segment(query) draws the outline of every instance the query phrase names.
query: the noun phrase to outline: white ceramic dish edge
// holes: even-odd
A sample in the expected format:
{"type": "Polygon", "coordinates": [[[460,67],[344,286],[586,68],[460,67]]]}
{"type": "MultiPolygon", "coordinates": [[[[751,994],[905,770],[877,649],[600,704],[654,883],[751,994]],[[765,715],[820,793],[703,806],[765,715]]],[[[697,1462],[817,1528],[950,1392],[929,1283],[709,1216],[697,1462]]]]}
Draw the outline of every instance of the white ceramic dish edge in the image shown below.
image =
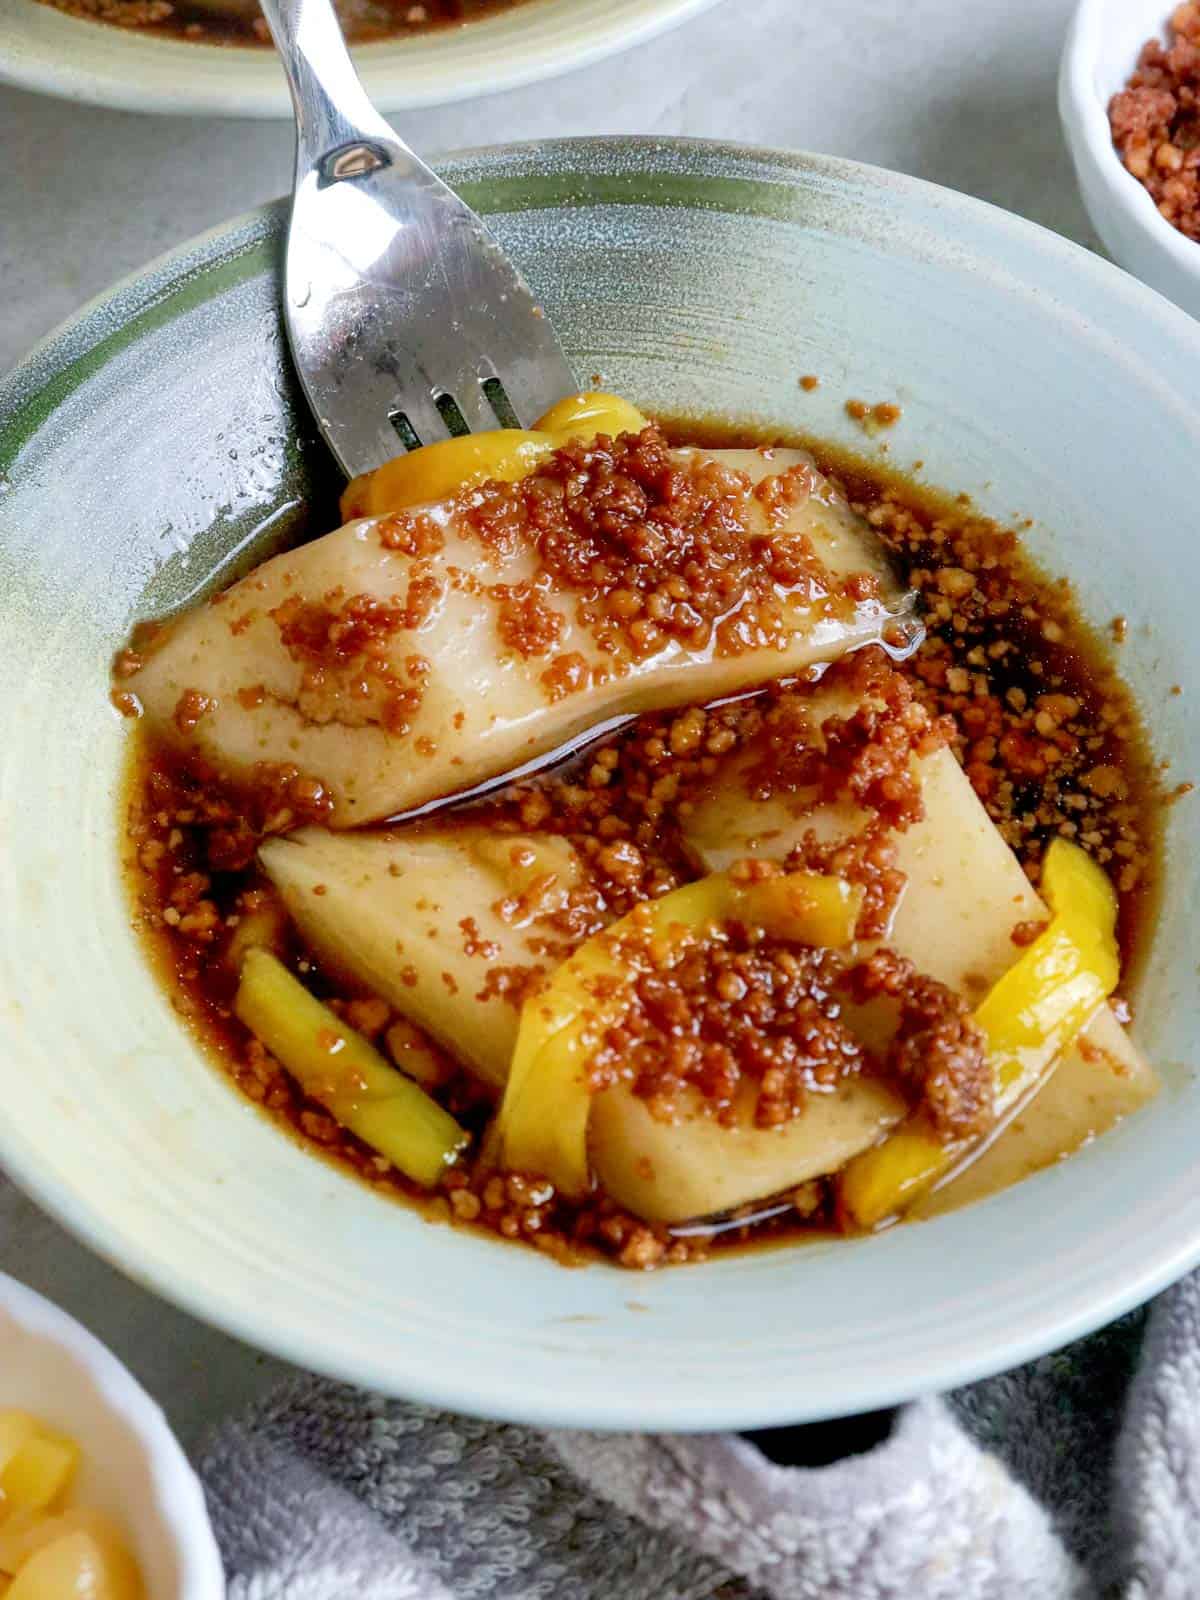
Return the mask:
{"type": "Polygon", "coordinates": [[[1060,117],[1087,211],[1106,248],[1121,265],[1195,316],[1200,317],[1200,243],[1185,237],[1163,217],[1147,191],[1125,168],[1113,146],[1107,110],[1110,97],[1125,85],[1144,40],[1163,34],[1170,0],[1081,0],[1071,22],[1062,58],[1059,82],[1060,117]]]}
{"type": "MultiPolygon", "coordinates": [[[[117,109],[169,115],[291,118],[292,109],[284,78],[271,51],[217,47],[154,37],[66,15],[36,0],[0,0],[0,81],[69,100],[117,109]]],[[[367,89],[384,113],[444,104],[519,88],[634,48],[710,8],[718,0],[529,0],[511,13],[404,40],[356,47],[355,56],[367,89]]]]}
{"type": "Polygon", "coordinates": [[[110,1503],[102,1507],[121,1516],[136,1543],[148,1590],[155,1600],[221,1600],[225,1590],[221,1561],[208,1519],[203,1490],[158,1406],[100,1341],[61,1309],[8,1276],[0,1275],[0,1404],[38,1412],[79,1439],[85,1453],[85,1497],[96,1504],[101,1493],[110,1503]]]}

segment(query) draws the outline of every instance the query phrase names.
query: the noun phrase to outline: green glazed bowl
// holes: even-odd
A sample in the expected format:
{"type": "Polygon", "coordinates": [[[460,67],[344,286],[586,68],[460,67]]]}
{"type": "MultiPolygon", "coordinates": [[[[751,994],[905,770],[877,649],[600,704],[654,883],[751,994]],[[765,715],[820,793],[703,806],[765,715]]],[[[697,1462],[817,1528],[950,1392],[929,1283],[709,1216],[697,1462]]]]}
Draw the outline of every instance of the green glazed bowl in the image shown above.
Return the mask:
{"type": "MultiPolygon", "coordinates": [[[[54,334],[0,390],[0,1160],[45,1206],[113,1262],[202,1317],[300,1363],[383,1390],[469,1411],[558,1425],[707,1429],[783,1423],[868,1409],[1008,1366],[1082,1333],[1149,1295],[1200,1259],[1200,1090],[1187,1066],[1197,1058],[1196,823],[1186,800],[1168,813],[1166,896],[1137,991],[1137,1035],[1166,1078],[1160,1099],[1072,1159],[970,1209],[856,1242],[760,1252],[642,1278],[604,1267],[567,1272],[540,1256],[425,1222],[310,1157],[243,1101],[186,1036],[134,939],[118,873],[118,781],[125,729],[106,701],[108,659],[136,617],[178,605],[288,538],[333,526],[336,484],[289,374],[278,314],[281,207],[234,222],[157,263],[54,334]]],[[[579,369],[652,410],[721,416],[863,442],[841,409],[847,395],[902,403],[890,460],[923,459],[929,481],[972,493],[987,511],[1033,516],[1030,543],[1051,570],[1070,573],[1092,618],[1129,617],[1123,663],[1176,778],[1197,773],[1200,563],[1200,327],[1129,277],[1063,240],[981,204],[912,180],[834,160],[701,144],[586,140],[462,155],[442,167],[526,266],[579,369]],[[824,380],[814,395],[797,386],[810,371],[824,380]]]]}

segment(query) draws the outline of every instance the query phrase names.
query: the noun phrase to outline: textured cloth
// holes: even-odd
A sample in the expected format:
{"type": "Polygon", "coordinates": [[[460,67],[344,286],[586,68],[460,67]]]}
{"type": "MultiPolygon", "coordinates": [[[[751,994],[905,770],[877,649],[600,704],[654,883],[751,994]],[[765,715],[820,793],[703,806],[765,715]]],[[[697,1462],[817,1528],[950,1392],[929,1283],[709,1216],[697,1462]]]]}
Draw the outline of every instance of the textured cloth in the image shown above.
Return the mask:
{"type": "MultiPolygon", "coordinates": [[[[879,1445],[824,1467],[777,1466],[754,1441],[731,1435],[664,1436],[547,1432],[457,1417],[315,1379],[296,1380],[214,1434],[201,1466],[230,1579],[230,1600],[896,1600],[1185,1600],[1200,1595],[1200,1275],[1181,1282],[1153,1307],[1063,1351],[937,1400],[921,1400],[901,1409],[879,1445]]],[[[787,1436],[803,1450],[804,1429],[787,1436]]]]}

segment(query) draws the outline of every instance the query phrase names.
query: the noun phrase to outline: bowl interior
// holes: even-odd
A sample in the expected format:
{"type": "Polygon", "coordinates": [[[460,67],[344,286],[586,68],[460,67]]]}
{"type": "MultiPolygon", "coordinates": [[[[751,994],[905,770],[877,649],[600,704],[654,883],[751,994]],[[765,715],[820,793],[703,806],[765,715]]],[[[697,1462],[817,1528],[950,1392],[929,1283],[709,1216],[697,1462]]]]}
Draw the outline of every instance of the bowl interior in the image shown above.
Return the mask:
{"type": "MultiPolygon", "coordinates": [[[[107,660],[136,615],[168,609],[288,534],[331,526],[333,484],[288,372],[277,309],[281,208],[220,229],[126,283],[48,343],[0,391],[0,636],[11,670],[0,681],[0,1093],[0,1158],[46,1205],[111,1258],[195,1312],[299,1362],[384,1389],[460,1408],[548,1423],[666,1428],[745,1426],[859,1411],[1010,1364],[1080,1333],[1147,1295],[1200,1256],[1200,1196],[1192,1177],[1200,1098],[1193,1076],[1198,998],[1189,918],[1200,887],[1187,802],[1167,814],[1167,896],[1137,994],[1137,1035],[1167,1079],[1160,1100],[1070,1161],[966,1211],[855,1243],[761,1253],[644,1278],[602,1268],[569,1273],[532,1254],[428,1224],[325,1167],[260,1119],[193,1046],[142,962],[117,873],[118,784],[125,729],[105,701],[107,660]]],[[[1200,688],[1194,481],[1200,450],[1200,327],[1114,269],[1052,235],[946,191],[847,163],[701,145],[586,141],[465,156],[444,169],[526,266],[579,370],[651,409],[765,422],[862,445],[841,404],[850,395],[902,403],[890,460],[924,459],[928,481],[971,492],[988,511],[1034,518],[1028,539],[1051,570],[1070,573],[1092,618],[1129,617],[1123,663],[1176,777],[1200,766],[1191,696],[1200,688]],[[797,385],[811,371],[824,380],[814,395],[797,385]]]]}
{"type": "Polygon", "coordinates": [[[1165,39],[1166,17],[1171,8],[1155,0],[1093,0],[1097,23],[1094,39],[1092,72],[1095,91],[1105,108],[1113,94],[1123,88],[1136,64],[1142,45],[1150,38],[1165,39]]]}
{"type": "MultiPolygon", "coordinates": [[[[81,20],[33,0],[0,0],[0,78],[67,98],[133,110],[175,114],[292,117],[286,82],[272,50],[214,46],[81,20]]],[[[366,87],[380,109],[386,112],[445,103],[512,88],[589,63],[617,49],[629,48],[713,4],[715,0],[524,0],[520,6],[470,23],[356,47],[355,56],[366,87]]]]}

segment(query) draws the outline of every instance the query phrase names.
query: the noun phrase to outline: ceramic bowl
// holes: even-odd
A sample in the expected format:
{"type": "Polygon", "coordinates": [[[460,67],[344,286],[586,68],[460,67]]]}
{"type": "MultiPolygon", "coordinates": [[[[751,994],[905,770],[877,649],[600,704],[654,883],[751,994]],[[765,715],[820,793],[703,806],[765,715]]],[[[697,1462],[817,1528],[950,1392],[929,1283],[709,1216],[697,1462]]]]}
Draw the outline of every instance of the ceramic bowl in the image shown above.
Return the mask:
{"type": "Polygon", "coordinates": [[[1071,25],[1062,59],[1059,84],[1060,115],[1086,209],[1104,245],[1117,262],[1195,316],[1200,318],[1200,243],[1186,237],[1165,220],[1147,191],[1125,168],[1113,146],[1107,112],[1112,95],[1123,88],[1135,66],[1143,43],[1151,37],[1163,38],[1173,0],[1080,0],[1071,25]]]}
{"type": "Polygon", "coordinates": [[[60,1309],[9,1277],[0,1274],[0,1408],[31,1410],[42,1420],[76,1438],[84,1458],[77,1485],[80,1502],[111,1514],[127,1533],[152,1600],[222,1600],[225,1590],[221,1562],[208,1520],[202,1488],[160,1410],[111,1353],[98,1340],[60,1309]]]}
{"type": "MultiPolygon", "coordinates": [[[[192,1312],[303,1365],[450,1408],[556,1425],[705,1429],[778,1423],[865,1410],[1008,1366],[1079,1335],[1138,1302],[1200,1259],[1200,1088],[1185,1067],[1197,1057],[1194,907],[1200,898],[1194,815],[1183,802],[1167,813],[1167,895],[1136,993],[1138,1039],[1166,1077],[1160,1099],[1074,1158],[970,1209],[866,1239],[747,1254],[645,1277],[602,1266],[569,1272],[536,1254],[426,1222],[298,1149],[232,1089],[185,1033],[135,939],[117,866],[125,726],[106,703],[109,659],[137,615],[167,611],[285,538],[333,526],[335,483],[289,373],[278,313],[282,208],[234,222],[166,257],[83,312],[0,387],[0,966],[0,1160],[55,1215],[108,1257],[192,1312]]],[[[986,511],[1034,518],[1028,541],[1051,571],[1071,573],[1089,616],[1130,620],[1122,664],[1179,779],[1200,769],[1195,465],[1200,456],[1200,327],[1131,278],[1064,239],[957,194],[842,160],[698,144],[620,140],[553,143],[460,156],[443,169],[521,261],[583,376],[663,413],[714,414],[864,444],[842,407],[848,395],[903,404],[887,460],[923,459],[928,481],[971,493],[986,511]]]]}
{"type": "MultiPolygon", "coordinates": [[[[272,50],[229,48],[167,38],[74,18],[34,0],[0,0],[0,80],[74,100],[128,110],[171,114],[291,118],[292,108],[283,75],[272,50]]],[[[529,0],[511,11],[452,28],[356,47],[355,57],[366,87],[381,110],[391,112],[461,100],[514,88],[592,63],[620,49],[630,49],[711,6],[715,0],[529,0]]]]}

